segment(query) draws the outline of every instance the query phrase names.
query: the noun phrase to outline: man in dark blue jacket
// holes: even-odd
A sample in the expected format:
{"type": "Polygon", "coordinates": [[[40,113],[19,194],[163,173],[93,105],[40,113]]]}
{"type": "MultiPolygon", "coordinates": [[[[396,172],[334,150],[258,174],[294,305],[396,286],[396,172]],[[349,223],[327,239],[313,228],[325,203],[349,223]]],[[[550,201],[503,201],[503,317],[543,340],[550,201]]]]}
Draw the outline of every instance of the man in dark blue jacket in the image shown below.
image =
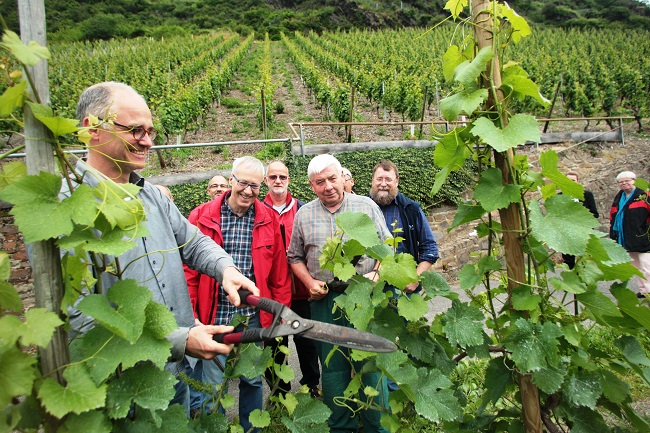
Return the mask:
{"type": "MultiPolygon", "coordinates": [[[[370,196],[383,212],[389,230],[394,234],[396,229],[402,229],[401,233],[395,234],[405,239],[398,245],[397,253],[407,253],[413,256],[417,264],[417,272],[419,276],[431,267],[439,257],[438,247],[427,219],[418,202],[410,199],[398,191],[399,179],[399,172],[397,166],[389,160],[381,160],[374,168],[370,196]]],[[[416,281],[405,288],[405,293],[412,293],[420,287],[416,281]]]]}

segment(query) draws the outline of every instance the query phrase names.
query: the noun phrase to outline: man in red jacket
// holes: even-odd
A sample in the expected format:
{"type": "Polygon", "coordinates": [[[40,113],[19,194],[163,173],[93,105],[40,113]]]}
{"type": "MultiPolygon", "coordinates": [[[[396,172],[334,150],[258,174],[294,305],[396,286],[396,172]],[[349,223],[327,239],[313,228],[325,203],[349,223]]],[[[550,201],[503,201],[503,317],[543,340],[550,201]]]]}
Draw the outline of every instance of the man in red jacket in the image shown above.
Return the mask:
{"type": "MultiPolygon", "coordinates": [[[[292,197],[288,189],[290,178],[287,167],[281,161],[275,161],[268,164],[265,182],[269,191],[264,200],[264,204],[273,209],[279,216],[285,249],[287,249],[292,232],[295,214],[304,202],[292,197]]],[[[294,344],[295,344],[302,376],[300,384],[308,386],[313,397],[319,397],[320,372],[315,344],[312,340],[298,336],[294,336],[294,344]]],[[[292,304],[292,309],[303,318],[311,319],[311,312],[309,302],[310,293],[299,279],[293,277],[292,304]]],[[[284,352],[277,350],[277,342],[270,342],[276,354],[275,363],[282,364],[285,360],[284,352]]],[[[291,385],[281,382],[279,388],[279,392],[288,392],[291,385]]],[[[288,347],[288,340],[286,336],[281,343],[288,347]]],[[[274,376],[267,374],[267,379],[274,382],[274,376]]]]}
{"type": "MultiPolygon", "coordinates": [[[[291,281],[279,223],[274,212],[257,199],[264,174],[264,167],[258,159],[250,156],[235,159],[229,181],[231,189],[215,199],[198,207],[191,212],[188,220],[225,249],[233,258],[235,264],[243,274],[255,282],[260,291],[260,296],[269,298],[290,306],[291,300],[291,281]]],[[[185,268],[190,298],[196,319],[202,323],[229,324],[237,314],[246,318],[248,327],[268,327],[272,322],[272,314],[249,308],[232,308],[218,282],[204,274],[185,268]]],[[[250,431],[249,414],[255,409],[262,409],[262,377],[251,379],[240,377],[239,414],[241,424],[245,431],[250,431]]],[[[201,379],[205,382],[218,385],[224,381],[223,373],[214,362],[202,364],[202,372],[195,370],[194,378],[201,379]]],[[[192,402],[192,409],[202,409],[203,402],[195,397],[192,402]]],[[[226,355],[218,360],[225,366],[226,355]]],[[[209,400],[206,407],[211,407],[209,400]]]]}

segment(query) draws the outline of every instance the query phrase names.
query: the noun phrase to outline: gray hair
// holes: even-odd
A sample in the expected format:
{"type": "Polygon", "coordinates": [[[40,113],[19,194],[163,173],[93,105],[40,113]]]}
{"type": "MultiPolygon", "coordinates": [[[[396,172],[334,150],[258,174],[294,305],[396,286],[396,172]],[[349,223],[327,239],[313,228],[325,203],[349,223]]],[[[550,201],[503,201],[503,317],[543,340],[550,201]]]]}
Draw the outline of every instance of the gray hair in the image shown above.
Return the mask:
{"type": "Polygon", "coordinates": [[[233,163],[231,173],[235,173],[239,167],[246,168],[260,172],[262,174],[262,178],[265,174],[265,169],[263,163],[258,159],[252,156],[244,156],[234,160],[233,163]]]}
{"type": "Polygon", "coordinates": [[[333,156],[329,154],[322,154],[318,155],[311,160],[308,166],[308,177],[311,181],[312,176],[320,173],[330,166],[334,166],[339,176],[342,172],[342,167],[339,161],[333,156]]]}
{"type": "Polygon", "coordinates": [[[349,169],[342,167],[342,174],[345,176],[349,176],[351,178],[353,177],[349,169]]]}
{"type": "Polygon", "coordinates": [[[102,118],[108,114],[110,108],[114,101],[113,95],[116,90],[120,90],[132,92],[141,98],[146,102],[143,96],[139,94],[136,90],[127,84],[112,81],[95,84],[89,87],[81,94],[78,102],[76,115],[78,120],[83,121],[87,116],[92,115],[102,118]]]}
{"type": "Polygon", "coordinates": [[[616,180],[625,179],[635,179],[636,177],[635,173],[631,171],[623,171],[616,176],[616,180]]]}

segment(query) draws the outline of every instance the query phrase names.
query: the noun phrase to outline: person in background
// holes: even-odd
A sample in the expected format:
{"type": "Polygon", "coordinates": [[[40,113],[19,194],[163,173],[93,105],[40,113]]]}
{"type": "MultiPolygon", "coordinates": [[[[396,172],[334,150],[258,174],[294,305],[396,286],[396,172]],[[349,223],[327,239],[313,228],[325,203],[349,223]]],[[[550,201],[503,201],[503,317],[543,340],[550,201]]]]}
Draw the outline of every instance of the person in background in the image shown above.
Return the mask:
{"type": "Polygon", "coordinates": [[[349,169],[342,167],[343,176],[344,184],[344,192],[354,194],[353,190],[352,190],[354,186],[354,180],[352,175],[349,169]]]}
{"type": "MultiPolygon", "coordinates": [[[[420,275],[429,269],[439,259],[439,249],[427,219],[419,203],[412,200],[399,192],[399,172],[397,166],[389,160],[381,160],[373,169],[370,196],[375,203],[380,207],[389,230],[402,229],[397,235],[405,239],[398,245],[396,253],[407,253],[413,256],[417,264],[417,274],[420,275]]],[[[422,288],[417,281],[408,285],[404,290],[407,294],[418,291],[422,288]]]]}
{"type": "Polygon", "coordinates": [[[174,200],[174,198],[170,190],[166,186],[159,184],[155,184],[154,186],[158,188],[161,192],[162,194],[168,198],[173,202],[174,200]]]}
{"type": "MultiPolygon", "coordinates": [[[[237,291],[241,287],[259,295],[259,289],[235,267],[232,257],[208,237],[202,234],[184,218],[174,204],[135,171],[144,168],[147,154],[157,133],[153,126],[152,114],[144,98],[128,85],[116,82],[104,82],[87,87],[78,100],[77,117],[90,135],[87,160],[78,162],[75,169],[83,178],[84,183],[93,187],[102,181],[111,180],[117,183],[130,183],[142,187],[137,194],[147,212],[145,224],[150,235],[131,239],[137,246],[118,257],[102,255],[97,258],[107,267],[114,266],[117,259],[124,265],[121,277],[134,279],[153,293],[153,300],[167,307],[176,320],[178,328],[166,337],[172,345],[170,358],[164,369],[178,376],[181,372],[189,375],[197,358],[211,359],[218,355],[226,356],[232,347],[212,340],[215,334],[231,332],[233,327],[195,324],[185,279],[182,275],[183,264],[219,281],[233,309],[241,304],[237,291]],[[91,118],[99,118],[99,125],[91,124],[91,118]]],[[[70,310],[70,325],[75,332],[87,332],[93,325],[93,320],[76,310],[70,310]]],[[[175,386],[175,395],[171,402],[183,405],[189,416],[189,389],[186,383],[179,379],[175,386]]],[[[101,286],[104,293],[119,280],[116,275],[104,271],[101,286]]],[[[62,197],[68,195],[67,182],[63,182],[62,197]]]]}
{"type": "Polygon", "coordinates": [[[211,201],[218,197],[225,192],[229,190],[229,186],[228,181],[224,176],[220,175],[214,175],[209,181],[206,191],[211,201]]]}
{"type": "MultiPolygon", "coordinates": [[[[584,198],[581,202],[593,215],[596,218],[600,217],[598,212],[596,203],[592,192],[584,188],[584,198]]],[[[575,266],[575,256],[567,254],[562,254],[563,262],[568,265],[569,269],[573,269],[575,266]]],[[[579,177],[577,172],[571,171],[566,174],[567,178],[579,184],[579,177]]]]}
{"type": "Polygon", "coordinates": [[[644,278],[637,277],[639,290],[638,297],[643,298],[650,293],[650,241],[649,234],[650,212],[650,203],[647,192],[635,186],[636,174],[630,171],[622,171],[615,177],[620,190],[615,197],[610,212],[610,238],[615,240],[626,249],[632,259],[633,265],[640,270],[644,278]]]}
{"type": "MultiPolygon", "coordinates": [[[[283,237],[284,246],[287,250],[292,233],[295,215],[304,202],[293,197],[289,191],[290,178],[287,167],[281,161],[275,161],[268,164],[265,182],[269,191],[264,200],[264,204],[277,211],[283,237]]],[[[320,396],[319,386],[320,380],[320,372],[315,344],[313,340],[296,335],[294,341],[302,375],[300,384],[308,386],[311,395],[316,398],[320,396]]],[[[311,314],[309,302],[310,293],[299,278],[292,278],[292,301],[291,306],[292,310],[304,318],[311,319],[311,314]]],[[[281,364],[285,362],[285,354],[277,349],[277,342],[273,340],[270,344],[276,354],[276,363],[281,364]]],[[[281,382],[278,391],[283,392],[290,392],[290,384],[281,382]]],[[[274,375],[267,370],[267,379],[274,383],[274,375]]],[[[281,343],[288,347],[288,340],[285,336],[281,343]]]]}
{"type": "MultiPolygon", "coordinates": [[[[336,158],[327,153],[313,157],[308,166],[308,176],[311,187],[317,198],[301,207],[294,218],[294,225],[288,252],[288,259],[295,277],[301,280],[310,292],[312,320],[347,326],[351,326],[345,317],[335,309],[335,299],[347,289],[347,283],[328,286],[327,282],[334,280],[333,272],[321,268],[319,258],[326,241],[336,234],[336,219],[342,212],[363,212],[373,220],[377,233],[382,241],[391,238],[382,214],[376,204],[367,198],[344,192],[342,167],[336,158]]],[[[321,363],[323,400],[332,412],[327,422],[332,433],[357,432],[360,417],[365,433],[389,432],[380,422],[381,410],[367,410],[355,411],[353,407],[344,407],[336,404],[334,399],[342,396],[352,378],[353,367],[349,349],[340,348],[329,357],[334,345],[316,341],[317,350],[321,363]]],[[[378,372],[363,373],[361,380],[365,386],[374,388],[377,392],[372,401],[378,407],[388,410],[388,392],[386,378],[378,372]]],[[[356,264],[356,270],[373,281],[377,281],[379,262],[364,255],[356,264]]],[[[355,370],[359,375],[363,364],[354,362],[355,370]]]]}
{"type": "MultiPolygon", "coordinates": [[[[231,190],[210,201],[195,208],[190,214],[189,221],[198,226],[199,230],[219,244],[233,257],[234,263],[246,277],[255,282],[260,291],[260,296],[272,299],[290,307],[291,299],[291,281],[279,224],[274,212],[257,199],[264,175],[264,167],[259,160],[251,156],[245,156],[234,160],[230,180],[231,190]]],[[[211,277],[186,267],[185,274],[195,317],[202,324],[226,325],[231,323],[237,314],[244,317],[244,323],[236,326],[236,331],[243,331],[245,327],[250,328],[269,327],[274,319],[270,313],[249,307],[236,308],[227,302],[226,293],[218,283],[211,277]]],[[[249,378],[242,376],[239,381],[239,418],[244,431],[251,431],[250,414],[255,409],[262,409],[263,391],[262,377],[249,378]]],[[[224,382],[224,374],[214,362],[203,362],[194,372],[193,377],[216,386],[224,382]]],[[[211,396],[196,397],[197,392],[193,392],[192,410],[201,409],[205,401],[207,410],[213,408],[211,396]]],[[[222,366],[226,365],[226,355],[217,357],[222,366]]]]}

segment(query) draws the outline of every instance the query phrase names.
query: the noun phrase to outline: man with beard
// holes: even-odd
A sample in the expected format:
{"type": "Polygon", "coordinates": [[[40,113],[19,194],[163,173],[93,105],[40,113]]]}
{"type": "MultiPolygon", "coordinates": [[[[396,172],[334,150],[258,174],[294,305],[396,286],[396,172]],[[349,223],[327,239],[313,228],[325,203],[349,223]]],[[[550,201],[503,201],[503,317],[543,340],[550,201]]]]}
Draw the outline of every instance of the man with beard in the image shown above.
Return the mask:
{"type": "MultiPolygon", "coordinates": [[[[281,161],[274,161],[268,164],[265,182],[269,191],[263,202],[266,205],[278,214],[285,250],[287,249],[292,234],[294,218],[299,208],[305,203],[293,197],[288,189],[290,178],[287,167],[281,161]]],[[[300,384],[309,386],[310,394],[314,397],[319,397],[320,370],[314,341],[295,334],[294,341],[302,375],[300,384]]],[[[311,315],[309,302],[310,292],[298,278],[292,278],[293,285],[291,306],[292,310],[304,318],[310,319],[311,315]]],[[[264,344],[271,347],[274,353],[274,359],[277,364],[283,364],[286,358],[285,354],[277,348],[279,344],[275,339],[264,344]]],[[[275,394],[290,392],[290,383],[280,381],[275,394]]],[[[269,367],[265,375],[271,386],[276,381],[274,371],[269,367]]],[[[288,347],[288,339],[285,335],[280,344],[288,347]]]]}
{"type": "MultiPolygon", "coordinates": [[[[211,238],[233,257],[234,263],[243,275],[255,282],[260,291],[260,296],[272,299],[290,307],[291,299],[291,281],[279,224],[274,212],[257,199],[264,175],[263,163],[251,156],[245,156],[234,160],[229,182],[232,188],[213,200],[198,207],[191,212],[188,220],[197,226],[200,231],[211,238]]],[[[249,307],[237,308],[226,302],[225,293],[215,279],[186,267],[185,272],[195,317],[203,324],[230,324],[236,316],[244,318],[241,324],[234,323],[236,331],[242,331],[244,327],[252,328],[267,327],[271,325],[273,317],[270,313],[249,307]]],[[[256,432],[260,429],[251,430],[250,413],[256,409],[262,409],[263,387],[261,376],[250,378],[242,376],[239,382],[239,410],[240,422],[245,431],[256,432]]],[[[224,375],[214,362],[204,362],[193,373],[194,378],[210,384],[219,385],[224,381],[224,375]]],[[[193,393],[192,410],[201,409],[206,398],[193,393]]],[[[226,355],[216,358],[225,366],[226,355]]],[[[209,399],[206,407],[212,408],[209,399]]]]}
{"type": "MultiPolygon", "coordinates": [[[[413,256],[417,264],[417,274],[420,275],[431,267],[439,257],[438,247],[431,229],[419,203],[411,200],[398,191],[399,179],[399,174],[397,166],[389,160],[381,160],[374,168],[370,196],[383,212],[388,227],[394,234],[396,229],[403,229],[397,235],[403,237],[404,241],[398,245],[397,253],[407,253],[413,256]]],[[[419,291],[420,287],[418,281],[408,285],[404,290],[407,294],[419,291]]]]}
{"type": "MultiPolygon", "coordinates": [[[[382,241],[391,237],[378,206],[367,198],[344,192],[342,170],[340,163],[333,155],[323,154],[313,158],[308,165],[308,176],[311,187],[318,198],[301,207],[296,215],[287,258],[295,277],[300,279],[310,292],[312,320],[346,326],[352,326],[343,314],[335,308],[335,299],[348,289],[347,284],[328,285],[334,278],[333,272],[321,268],[319,260],[328,238],[335,236],[337,229],[336,218],[343,212],[363,212],[372,219],[377,233],[382,241]]],[[[332,433],[358,432],[360,416],[364,433],[387,433],[388,429],[382,426],[380,421],[382,410],[388,410],[388,394],[386,378],[376,371],[362,371],[364,363],[352,360],[350,349],[340,348],[336,351],[332,351],[334,345],[322,342],[315,342],[321,363],[323,400],[331,411],[328,424],[332,433]],[[372,399],[378,410],[369,409],[357,411],[354,405],[347,401],[345,407],[334,400],[342,397],[352,378],[353,366],[357,375],[361,375],[362,389],[373,388],[377,391],[372,399]]],[[[378,261],[364,255],[356,263],[356,271],[374,281],[378,279],[378,261]]]]}

